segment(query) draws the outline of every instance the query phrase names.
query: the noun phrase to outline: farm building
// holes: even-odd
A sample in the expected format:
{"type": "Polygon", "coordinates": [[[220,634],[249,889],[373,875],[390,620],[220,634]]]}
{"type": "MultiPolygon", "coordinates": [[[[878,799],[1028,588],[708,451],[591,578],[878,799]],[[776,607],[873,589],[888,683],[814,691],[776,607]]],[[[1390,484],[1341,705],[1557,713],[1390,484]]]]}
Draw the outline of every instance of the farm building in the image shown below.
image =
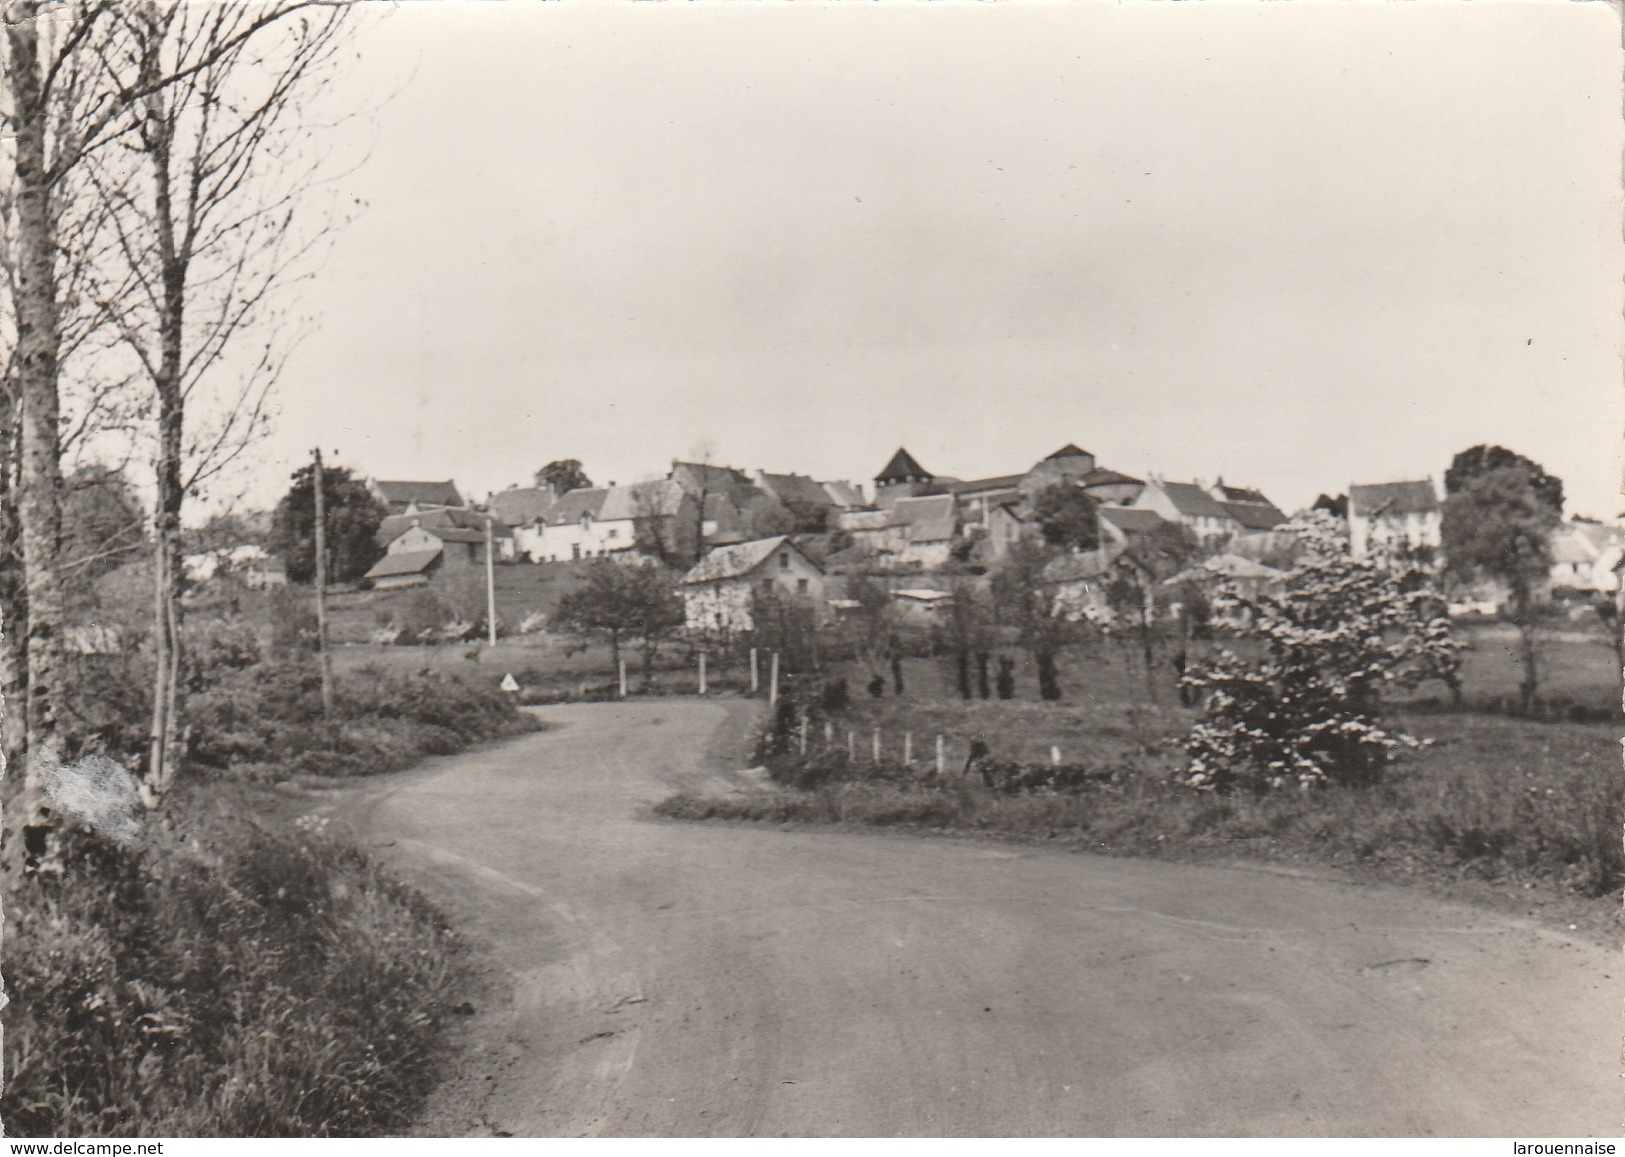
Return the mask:
{"type": "Polygon", "coordinates": [[[789,536],[778,536],[714,549],[686,573],[681,583],[688,629],[704,633],[734,633],[752,630],[752,605],[759,596],[806,601],[821,615],[825,612],[825,573],[821,567],[797,547],[789,536]]]}

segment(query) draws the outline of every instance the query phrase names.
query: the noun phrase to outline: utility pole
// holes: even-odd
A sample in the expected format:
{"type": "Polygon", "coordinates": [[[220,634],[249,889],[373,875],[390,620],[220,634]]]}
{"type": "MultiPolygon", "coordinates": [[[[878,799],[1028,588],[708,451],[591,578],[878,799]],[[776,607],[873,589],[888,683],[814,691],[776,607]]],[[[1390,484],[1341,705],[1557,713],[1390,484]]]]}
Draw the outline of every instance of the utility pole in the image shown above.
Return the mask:
{"type": "Polygon", "coordinates": [[[487,606],[488,632],[489,645],[494,648],[497,643],[497,628],[494,575],[492,515],[487,514],[485,526],[487,606]]]}
{"type": "Polygon", "coordinates": [[[333,715],[334,699],[332,671],[328,645],[325,600],[327,581],[327,567],[325,521],[325,475],[319,446],[313,452],[313,476],[315,507],[315,573],[317,628],[317,643],[321,681],[321,695],[324,718],[330,719],[333,715]]]}

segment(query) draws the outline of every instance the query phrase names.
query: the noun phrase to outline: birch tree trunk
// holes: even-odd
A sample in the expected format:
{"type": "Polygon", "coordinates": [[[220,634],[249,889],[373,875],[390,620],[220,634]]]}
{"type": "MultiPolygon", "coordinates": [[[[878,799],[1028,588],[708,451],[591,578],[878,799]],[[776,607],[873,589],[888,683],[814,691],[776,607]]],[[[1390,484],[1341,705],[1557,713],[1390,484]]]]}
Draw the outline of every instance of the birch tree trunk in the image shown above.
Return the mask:
{"type": "Polygon", "coordinates": [[[59,578],[62,484],[60,449],[57,338],[58,305],[52,223],[51,176],[47,160],[48,109],[43,88],[38,24],[41,10],[38,0],[16,0],[7,18],[8,78],[15,118],[17,373],[20,414],[19,524],[28,605],[27,636],[26,761],[22,791],[7,829],[22,832],[25,850],[8,841],[6,863],[16,867],[20,858],[37,862],[45,853],[47,814],[39,770],[45,747],[56,742],[60,719],[64,657],[62,631],[64,604],[59,578]]]}

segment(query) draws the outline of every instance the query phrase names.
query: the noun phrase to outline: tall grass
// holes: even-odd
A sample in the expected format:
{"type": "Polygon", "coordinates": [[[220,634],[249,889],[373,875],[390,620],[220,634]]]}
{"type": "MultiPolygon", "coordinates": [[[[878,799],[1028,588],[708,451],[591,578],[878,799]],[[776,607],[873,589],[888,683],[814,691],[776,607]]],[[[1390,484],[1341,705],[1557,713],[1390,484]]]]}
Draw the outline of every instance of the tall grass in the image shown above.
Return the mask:
{"type": "MultiPolygon", "coordinates": [[[[537,726],[496,688],[442,674],[357,672],[340,679],[336,718],[322,720],[318,674],[308,661],[219,663],[191,701],[193,767],[140,848],[124,848],[65,831],[65,871],[24,882],[9,904],[4,971],[14,999],[5,1035],[7,1078],[0,1107],[9,1132],[27,1136],[353,1136],[400,1128],[433,1082],[435,1049],[454,975],[454,943],[439,917],[417,896],[382,873],[358,850],[325,838],[311,825],[278,824],[259,783],[299,775],[371,775],[537,726]]],[[[128,759],[141,740],[138,713],[109,698],[96,741],[128,759]]]]}
{"type": "Polygon", "coordinates": [[[252,797],[193,791],[185,802],[196,821],[187,830],[162,832],[141,849],[125,849],[70,835],[68,869],[58,878],[33,881],[8,905],[6,976],[14,998],[5,1039],[7,1080],[0,1108],[12,1136],[355,1136],[397,1129],[432,1085],[437,1040],[456,978],[455,943],[441,920],[421,899],[388,879],[359,851],[292,827],[283,830],[245,818],[252,797]]]}

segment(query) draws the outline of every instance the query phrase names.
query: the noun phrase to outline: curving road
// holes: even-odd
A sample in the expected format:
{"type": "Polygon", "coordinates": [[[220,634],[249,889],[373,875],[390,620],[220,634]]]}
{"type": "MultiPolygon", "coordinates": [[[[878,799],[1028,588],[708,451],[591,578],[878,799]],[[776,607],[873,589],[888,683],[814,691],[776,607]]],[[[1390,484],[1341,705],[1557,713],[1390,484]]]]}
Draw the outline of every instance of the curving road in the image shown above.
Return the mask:
{"type": "Polygon", "coordinates": [[[462,1071],[442,1088],[425,1127],[431,1133],[648,1136],[1412,1135],[1541,1137],[1618,1134],[1621,1119],[1619,959],[1608,953],[1512,919],[1407,893],[1265,872],[1095,857],[981,843],[743,825],[694,825],[650,819],[647,806],[679,786],[729,787],[708,753],[744,705],[668,700],[547,708],[552,730],[381,781],[356,813],[371,840],[452,913],[503,973],[503,994],[467,1022],[462,1071]]]}

